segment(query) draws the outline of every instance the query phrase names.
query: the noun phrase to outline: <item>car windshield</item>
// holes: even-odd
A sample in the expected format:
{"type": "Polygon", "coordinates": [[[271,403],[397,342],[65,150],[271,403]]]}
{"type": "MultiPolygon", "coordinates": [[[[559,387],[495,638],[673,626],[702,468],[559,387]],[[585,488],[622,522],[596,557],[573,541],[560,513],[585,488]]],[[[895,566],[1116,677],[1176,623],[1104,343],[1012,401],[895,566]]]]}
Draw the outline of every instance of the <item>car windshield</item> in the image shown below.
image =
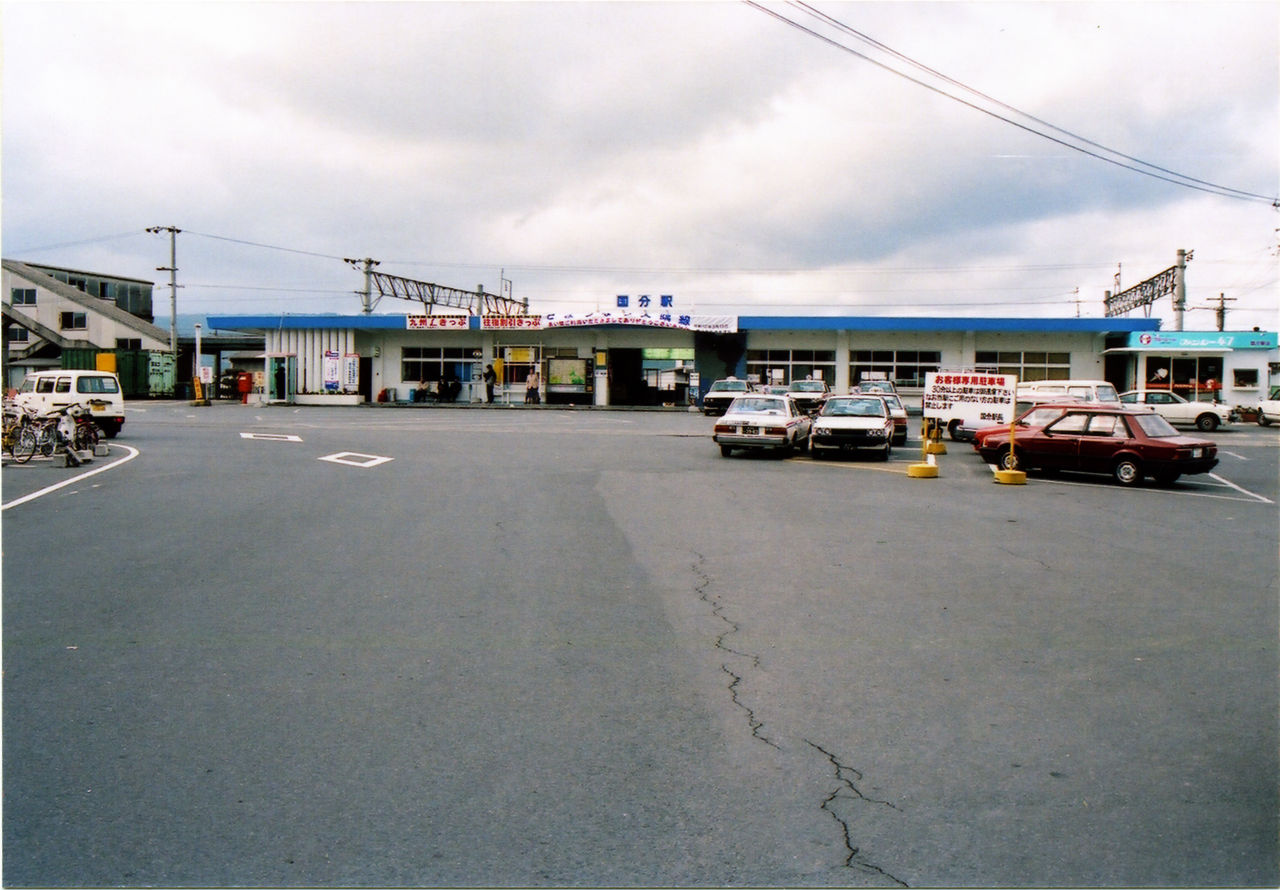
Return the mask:
{"type": "Polygon", "coordinates": [[[1162,438],[1179,436],[1180,434],[1166,419],[1157,414],[1152,413],[1148,414],[1134,414],[1131,418],[1150,438],[1162,438]]]}
{"type": "Polygon", "coordinates": [[[878,398],[838,398],[836,399],[828,399],[819,413],[823,416],[837,416],[884,417],[885,413],[884,402],[878,398]]]}
{"type": "Polygon", "coordinates": [[[882,397],[889,406],[894,409],[902,409],[902,404],[900,398],[895,394],[889,393],[885,393],[882,397]]]}
{"type": "Polygon", "coordinates": [[[778,415],[785,415],[785,402],[779,399],[755,397],[746,396],[735,399],[729,408],[729,413],[758,413],[778,415]]]}
{"type": "Polygon", "coordinates": [[[743,392],[747,391],[747,385],[745,381],[716,381],[711,386],[710,391],[723,392],[743,392]]]}
{"type": "Polygon", "coordinates": [[[798,392],[822,392],[825,384],[821,381],[795,381],[790,384],[790,390],[798,392]]]}

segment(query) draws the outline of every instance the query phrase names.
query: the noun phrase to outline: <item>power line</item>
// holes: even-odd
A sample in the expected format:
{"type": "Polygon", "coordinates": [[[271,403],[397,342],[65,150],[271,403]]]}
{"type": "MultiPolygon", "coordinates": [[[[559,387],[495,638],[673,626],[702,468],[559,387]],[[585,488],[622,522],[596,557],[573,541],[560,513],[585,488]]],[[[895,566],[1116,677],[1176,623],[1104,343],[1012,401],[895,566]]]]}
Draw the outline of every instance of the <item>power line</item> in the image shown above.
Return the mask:
{"type": "MultiPolygon", "coordinates": [[[[743,0],[747,5],[820,41],[951,100],[1022,130],[1072,150],[1116,166],[1176,185],[1220,196],[1244,200],[1262,200],[1280,209],[1280,197],[1257,194],[1211,183],[1168,171],[1171,175],[1160,173],[1165,169],[1134,159],[1140,167],[1117,159],[1130,157],[1047,124],[1034,117],[1002,103],[996,104],[1088,144],[1097,146],[1104,154],[1052,135],[969,101],[910,75],[768,8],[753,0],[743,0]]],[[[946,81],[957,85],[989,101],[995,101],[983,94],[926,67],[897,52],[884,47],[886,51],[946,81]]],[[[863,35],[831,18],[802,4],[797,5],[803,9],[862,39],[863,35]]],[[[872,41],[878,48],[884,45],[872,41]]]]}

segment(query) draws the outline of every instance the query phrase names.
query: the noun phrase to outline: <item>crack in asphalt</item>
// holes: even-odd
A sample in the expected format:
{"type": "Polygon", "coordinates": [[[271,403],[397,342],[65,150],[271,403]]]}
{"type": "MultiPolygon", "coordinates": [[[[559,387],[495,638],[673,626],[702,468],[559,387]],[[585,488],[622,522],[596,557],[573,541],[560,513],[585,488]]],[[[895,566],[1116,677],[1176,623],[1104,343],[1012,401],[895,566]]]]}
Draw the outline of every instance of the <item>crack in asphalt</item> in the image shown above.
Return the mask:
{"type": "MultiPolygon", "coordinates": [[[[695,561],[692,570],[697,579],[694,589],[701,601],[706,604],[711,614],[728,627],[716,636],[714,646],[723,653],[746,660],[751,668],[759,669],[760,659],[758,655],[737,650],[728,644],[727,638],[740,631],[739,625],[725,615],[721,603],[706,592],[712,579],[701,569],[706,557],[694,550],[695,561]]],[[[726,663],[721,663],[721,670],[731,678],[727,687],[733,704],[744,711],[753,737],[776,749],[782,750],[777,743],[761,732],[764,724],[756,715],[754,711],[739,695],[739,687],[745,677],[736,672],[726,663]]]]}
{"type": "Polygon", "coordinates": [[[862,855],[852,836],[849,820],[836,811],[835,806],[838,802],[852,798],[854,802],[879,804],[894,810],[899,810],[892,802],[868,797],[855,784],[863,779],[863,775],[859,770],[841,763],[834,754],[809,739],[804,742],[822,754],[834,768],[837,784],[820,806],[840,825],[847,853],[844,863],[845,867],[872,874],[880,875],[905,888],[908,884],[883,869],[867,861],[862,855]]]}
{"type": "MultiPolygon", "coordinates": [[[[898,812],[898,807],[889,801],[868,797],[857,785],[864,777],[862,772],[841,762],[836,755],[809,739],[804,739],[805,743],[823,755],[834,769],[837,785],[819,806],[839,825],[847,855],[842,866],[867,874],[884,877],[898,886],[906,888],[910,885],[865,859],[853,839],[849,820],[836,811],[835,806],[842,801],[878,804],[898,812]]],[[[725,641],[740,630],[740,626],[725,615],[722,603],[708,592],[712,579],[704,569],[705,556],[697,551],[691,551],[695,560],[690,568],[696,579],[694,590],[700,601],[706,605],[711,615],[728,627],[715,637],[714,647],[725,654],[746,660],[753,669],[761,668],[761,656],[735,649],[725,641]]],[[[781,745],[761,732],[764,723],[738,693],[745,676],[736,672],[723,662],[720,669],[731,679],[727,687],[733,704],[745,712],[752,737],[781,752],[781,745]]]]}

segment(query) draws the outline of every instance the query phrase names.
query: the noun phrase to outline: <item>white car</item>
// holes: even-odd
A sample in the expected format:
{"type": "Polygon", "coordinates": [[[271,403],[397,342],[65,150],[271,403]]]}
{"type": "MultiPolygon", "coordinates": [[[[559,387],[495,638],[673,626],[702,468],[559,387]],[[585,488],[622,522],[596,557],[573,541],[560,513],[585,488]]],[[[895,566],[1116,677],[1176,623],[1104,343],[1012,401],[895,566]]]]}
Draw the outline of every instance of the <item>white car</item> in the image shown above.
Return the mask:
{"type": "Polygon", "coordinates": [[[713,439],[720,447],[722,456],[728,457],[735,448],[773,450],[786,454],[806,445],[810,434],[811,418],[787,395],[752,394],[741,395],[732,402],[725,414],[714,425],[713,439]]]}
{"type": "Polygon", "coordinates": [[[905,445],[908,437],[908,413],[899,395],[895,393],[883,393],[876,393],[885,400],[894,422],[894,428],[893,445],[905,445]]]}
{"type": "Polygon", "coordinates": [[[1209,402],[1189,401],[1174,393],[1166,390],[1140,390],[1124,392],[1119,396],[1121,403],[1143,405],[1151,409],[1174,425],[1192,426],[1206,432],[1215,430],[1220,425],[1232,422],[1235,418],[1231,409],[1224,405],[1209,402]]]}
{"type": "Polygon", "coordinates": [[[877,395],[849,395],[827,397],[812,424],[809,440],[809,452],[816,458],[824,457],[833,451],[846,451],[873,450],[878,458],[887,461],[891,452],[894,435],[894,419],[884,399],[877,395]]]}
{"type": "Polygon", "coordinates": [[[125,423],[124,400],[118,377],[113,372],[78,370],[49,370],[29,373],[23,381],[15,398],[17,404],[43,415],[75,405],[84,408],[95,423],[108,438],[115,438],[125,423]]]}
{"type": "Polygon", "coordinates": [[[752,387],[747,381],[731,377],[714,381],[707,392],[703,397],[702,408],[704,415],[715,415],[724,414],[728,407],[735,398],[751,391],[752,387]]]}
{"type": "Polygon", "coordinates": [[[1258,421],[1259,425],[1266,426],[1273,422],[1280,422],[1280,385],[1271,388],[1268,398],[1260,401],[1258,421]]]}

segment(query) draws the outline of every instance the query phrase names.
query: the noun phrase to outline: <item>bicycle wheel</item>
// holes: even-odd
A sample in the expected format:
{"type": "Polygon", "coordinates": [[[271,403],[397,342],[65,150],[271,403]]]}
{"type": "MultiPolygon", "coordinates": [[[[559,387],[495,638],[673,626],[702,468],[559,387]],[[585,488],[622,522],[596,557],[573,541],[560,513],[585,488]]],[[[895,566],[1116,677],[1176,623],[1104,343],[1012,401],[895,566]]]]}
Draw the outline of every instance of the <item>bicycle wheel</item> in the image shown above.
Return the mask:
{"type": "Polygon", "coordinates": [[[36,431],[29,426],[23,426],[18,433],[13,446],[13,455],[16,462],[25,463],[33,456],[37,448],[38,437],[36,431]]]}
{"type": "Polygon", "coordinates": [[[56,423],[46,423],[41,426],[37,432],[37,449],[43,456],[48,457],[52,455],[56,449],[57,441],[56,423]]]}

